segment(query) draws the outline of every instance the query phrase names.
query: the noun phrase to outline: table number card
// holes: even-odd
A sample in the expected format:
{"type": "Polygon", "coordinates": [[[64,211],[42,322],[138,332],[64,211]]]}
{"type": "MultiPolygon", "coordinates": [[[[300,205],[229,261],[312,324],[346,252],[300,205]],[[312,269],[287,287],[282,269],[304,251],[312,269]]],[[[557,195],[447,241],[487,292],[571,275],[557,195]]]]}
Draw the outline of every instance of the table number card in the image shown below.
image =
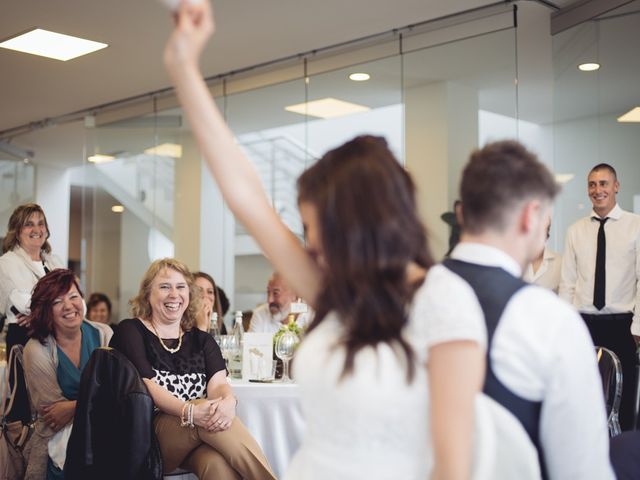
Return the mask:
{"type": "Polygon", "coordinates": [[[308,309],[306,302],[305,304],[300,298],[296,301],[291,303],[290,306],[290,313],[297,314],[303,313],[307,313],[308,309]]]}
{"type": "Polygon", "coordinates": [[[270,378],[272,373],[273,355],[273,335],[269,333],[245,333],[243,337],[243,355],[242,380],[261,380],[270,378]]]}

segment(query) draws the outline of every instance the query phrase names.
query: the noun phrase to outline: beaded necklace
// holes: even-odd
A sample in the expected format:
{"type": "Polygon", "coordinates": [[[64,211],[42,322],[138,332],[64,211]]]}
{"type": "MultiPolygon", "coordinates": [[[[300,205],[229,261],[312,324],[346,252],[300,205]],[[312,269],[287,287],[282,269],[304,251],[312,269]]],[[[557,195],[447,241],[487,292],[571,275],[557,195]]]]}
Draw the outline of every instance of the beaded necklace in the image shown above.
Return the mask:
{"type": "Polygon", "coordinates": [[[154,321],[149,321],[150,324],[160,343],[163,348],[164,349],[168,352],[172,354],[177,352],[180,350],[182,343],[183,334],[181,330],[180,329],[180,334],[178,339],[178,343],[176,347],[174,348],[170,348],[166,346],[158,332],[153,322],[154,321]]]}

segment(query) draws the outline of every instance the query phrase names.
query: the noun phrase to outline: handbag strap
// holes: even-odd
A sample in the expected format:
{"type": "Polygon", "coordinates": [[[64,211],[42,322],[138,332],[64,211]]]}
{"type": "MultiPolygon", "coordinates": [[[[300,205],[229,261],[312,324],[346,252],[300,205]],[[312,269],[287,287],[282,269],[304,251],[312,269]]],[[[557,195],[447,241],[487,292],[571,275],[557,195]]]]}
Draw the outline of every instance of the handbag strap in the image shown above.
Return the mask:
{"type": "Polygon", "coordinates": [[[23,366],[23,346],[19,344],[12,346],[9,355],[8,362],[5,369],[2,393],[0,396],[0,411],[2,420],[6,422],[6,415],[11,411],[14,402],[18,384],[18,363],[23,366]],[[9,394],[9,385],[10,371],[13,370],[14,383],[9,394]]]}

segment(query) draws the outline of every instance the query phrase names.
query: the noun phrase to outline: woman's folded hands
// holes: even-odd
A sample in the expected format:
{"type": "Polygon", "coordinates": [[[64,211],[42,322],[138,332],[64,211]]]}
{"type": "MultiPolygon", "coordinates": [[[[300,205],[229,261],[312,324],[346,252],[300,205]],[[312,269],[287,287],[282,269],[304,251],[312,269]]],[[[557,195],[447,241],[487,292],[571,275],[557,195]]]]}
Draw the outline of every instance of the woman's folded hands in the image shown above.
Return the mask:
{"type": "Polygon", "coordinates": [[[215,399],[202,401],[194,405],[193,410],[193,420],[196,425],[209,431],[216,432],[227,430],[230,426],[235,415],[235,408],[236,402],[234,396],[228,396],[223,398],[221,397],[215,399]]]}

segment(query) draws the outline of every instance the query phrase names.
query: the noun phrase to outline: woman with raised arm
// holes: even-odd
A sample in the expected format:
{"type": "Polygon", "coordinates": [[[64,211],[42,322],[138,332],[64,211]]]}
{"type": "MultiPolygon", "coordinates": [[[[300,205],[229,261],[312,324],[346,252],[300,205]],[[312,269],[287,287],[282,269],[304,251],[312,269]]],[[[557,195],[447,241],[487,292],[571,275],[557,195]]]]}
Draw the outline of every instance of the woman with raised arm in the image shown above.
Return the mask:
{"type": "Polygon", "coordinates": [[[198,144],[231,210],[257,241],[274,266],[294,289],[316,309],[315,319],[297,354],[294,375],[300,386],[302,406],[307,421],[306,439],[289,467],[287,479],[354,479],[428,478],[429,473],[447,479],[470,478],[475,395],[480,389],[483,374],[482,325],[429,325],[427,271],[432,262],[424,229],[418,217],[413,181],[391,153],[382,137],[361,136],[326,154],[298,180],[299,206],[306,234],[306,250],[276,215],[249,160],[243,155],[214,103],[198,68],[198,59],[215,26],[208,1],[195,2],[183,1],[175,17],[177,25],[166,47],[164,60],[198,144]],[[430,422],[433,428],[435,449],[431,447],[430,422]],[[429,335],[433,331],[438,344],[434,346],[429,335]],[[429,389],[434,397],[429,408],[429,389]]]}

